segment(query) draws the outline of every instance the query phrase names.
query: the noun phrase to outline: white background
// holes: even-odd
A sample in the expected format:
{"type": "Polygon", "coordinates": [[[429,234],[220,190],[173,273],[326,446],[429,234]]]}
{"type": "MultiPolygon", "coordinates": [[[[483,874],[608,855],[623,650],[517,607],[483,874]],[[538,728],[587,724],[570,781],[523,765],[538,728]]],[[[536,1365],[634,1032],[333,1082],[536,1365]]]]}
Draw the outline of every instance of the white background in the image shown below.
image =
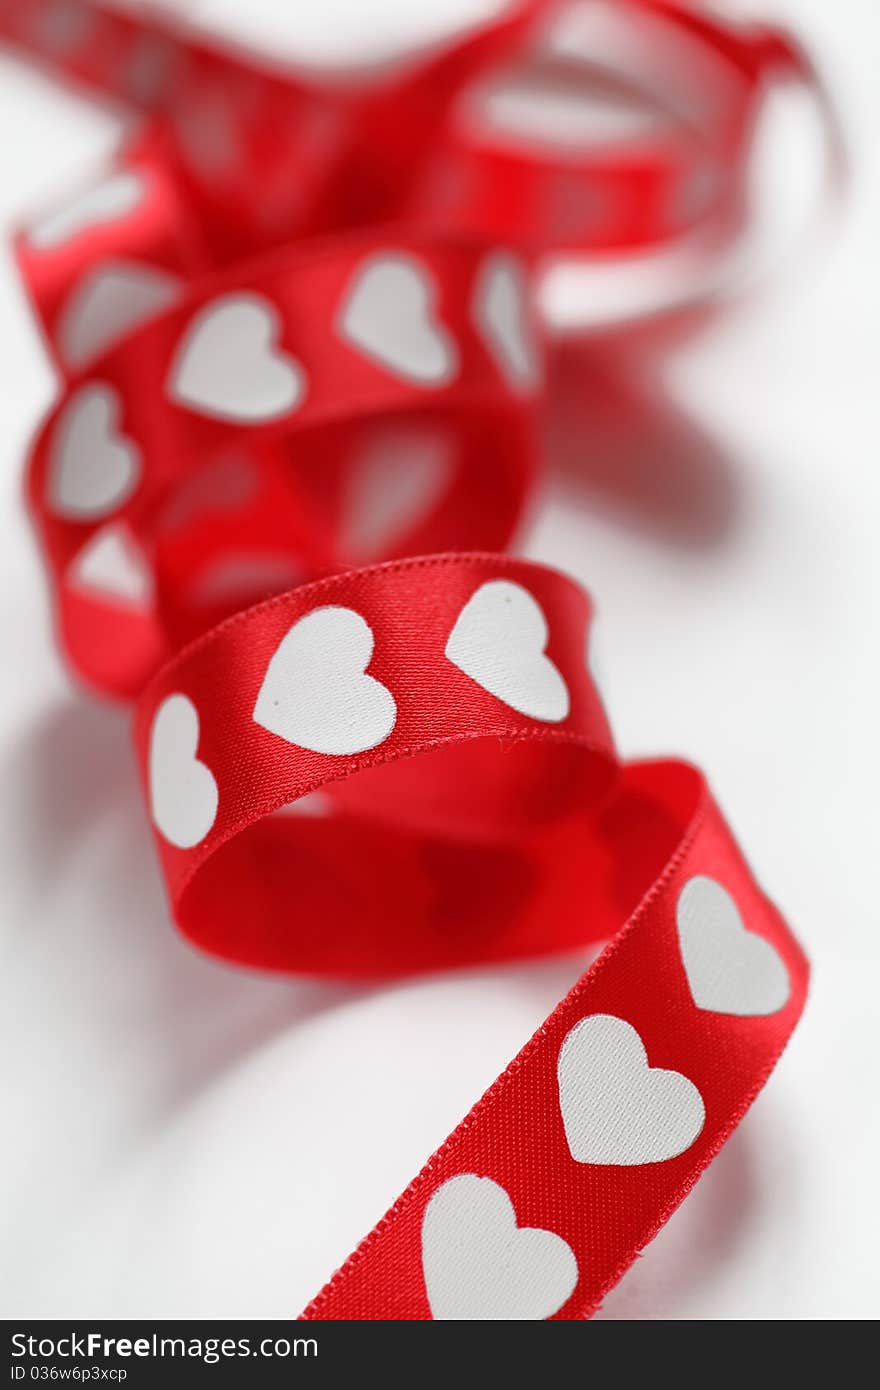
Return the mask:
{"type": "MultiPolygon", "coordinates": [[[[653,362],[635,385],[622,466],[601,483],[584,438],[579,483],[555,484],[527,548],[584,580],[597,599],[602,683],[623,752],[681,752],[705,767],[758,874],[804,940],[815,968],[807,1014],[764,1094],[691,1197],[606,1303],[605,1318],[864,1318],[878,1312],[876,1171],[880,1145],[877,1074],[878,623],[880,234],[880,13],[875,0],[768,0],[762,11],[786,16],[819,57],[841,106],[855,168],[849,201],[830,240],[760,297],[653,362]]],[[[285,1316],[297,1313],[574,981],[581,962],[570,959],[370,990],[260,978],[196,956],[171,929],[133,769],[125,716],[71,690],[52,644],[42,572],[19,499],[27,438],[50,400],[54,386],[8,249],[0,260],[0,396],[2,571],[0,594],[0,1059],[0,1312],[7,1316],[285,1316]]],[[[9,222],[51,198],[114,146],[116,120],[0,54],[0,214],[9,222]]],[[[236,9],[276,42],[280,15],[311,57],[335,57],[342,33],[354,53],[493,5],[327,0],[315,7],[202,0],[207,20],[236,9]]]]}

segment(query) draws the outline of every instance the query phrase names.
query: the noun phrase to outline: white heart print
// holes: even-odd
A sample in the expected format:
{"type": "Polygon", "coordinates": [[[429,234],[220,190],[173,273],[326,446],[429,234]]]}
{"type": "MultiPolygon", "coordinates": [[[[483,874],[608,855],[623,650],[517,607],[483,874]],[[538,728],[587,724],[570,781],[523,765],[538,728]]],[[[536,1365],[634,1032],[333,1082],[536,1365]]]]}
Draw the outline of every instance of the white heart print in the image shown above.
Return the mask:
{"type": "Polygon", "coordinates": [[[238,607],[244,607],[291,588],[302,582],[302,571],[288,554],[276,552],[255,550],[229,550],[213,558],[201,571],[190,588],[191,597],[200,604],[233,603],[238,607]]]}
{"type": "Polygon", "coordinates": [[[445,646],[448,659],[478,684],[510,707],[525,715],[543,722],[559,723],[568,716],[570,708],[569,692],[562,675],[545,653],[548,637],[548,626],[540,605],[524,587],[511,581],[495,580],[484,583],[464,606],[445,646]]]}
{"type": "Polygon", "coordinates": [[[321,791],[312,791],[281,807],[273,814],[278,817],[288,817],[323,820],[332,817],[334,808],[331,798],[321,791]]]}
{"type": "Polygon", "coordinates": [[[372,630],[360,614],[342,606],[325,606],[312,611],[292,625],[271,658],[252,715],[258,724],[292,744],[316,752],[335,755],[355,754],[383,743],[395,726],[397,711],[391,691],[365,672],[375,647],[372,630]]]}
{"type": "Polygon", "coordinates": [[[305,396],[306,380],[302,366],[278,347],[280,328],[278,311],[272,303],[256,293],[240,292],[224,295],[206,305],[193,319],[176,354],[169,379],[169,393],[174,400],[205,415],[241,423],[260,423],[278,419],[297,408],[305,396]]]}
{"type": "Polygon", "coordinates": [[[449,441],[416,422],[378,431],[367,442],[356,456],[346,500],[346,512],[343,520],[346,552],[360,560],[380,555],[412,527],[425,518],[447,490],[455,469],[449,441]]]}
{"type": "Polygon", "coordinates": [[[141,201],[146,190],[142,175],[126,170],[115,175],[89,190],[63,208],[33,226],[28,233],[28,239],[32,247],[41,250],[48,250],[69,240],[88,228],[121,219],[133,211],[141,201]]]}
{"type": "Polygon", "coordinates": [[[156,109],[180,76],[182,50],[170,45],[158,31],[144,29],[133,37],[119,77],[120,90],[125,91],[137,107],[156,109]]]}
{"type": "Polygon", "coordinates": [[[345,298],[339,318],[339,331],[343,338],[403,378],[425,385],[438,387],[448,384],[455,376],[458,366],[458,353],[454,339],[435,316],[436,285],[427,268],[415,257],[401,253],[384,253],[373,258],[359,270],[345,298]]]}
{"type": "Polygon", "coordinates": [[[139,449],[116,427],[121,414],[121,400],[116,390],[107,383],[93,382],[80,387],[70,399],[58,420],[50,444],[46,494],[48,507],[58,515],[78,520],[94,519],[114,511],[131,495],[139,481],[141,466],[139,449]]]}
{"type": "Polygon", "coordinates": [[[790,981],[783,961],[770,943],[746,928],[736,903],[728,891],[713,878],[699,874],[686,883],[678,898],[676,915],[681,955],[694,1003],[702,1010],[747,1017],[774,1014],[785,1005],[790,995],[790,981]]]}
{"type": "Polygon", "coordinates": [[[99,20],[98,16],[80,7],[79,0],[55,0],[52,4],[42,6],[27,14],[28,37],[40,50],[56,59],[71,58],[93,35],[99,20]]]}
{"type": "Polygon", "coordinates": [[[111,523],[92,536],[76,556],[67,574],[68,585],[74,590],[111,598],[140,610],[149,607],[153,596],[153,584],[152,575],[143,553],[135,543],[128,529],[121,524],[111,523]]]}
{"type": "Polygon", "coordinates": [[[70,367],[81,367],[125,334],[173,304],[181,293],[181,281],[168,272],[157,268],[120,261],[107,262],[87,276],[72,292],[60,316],[57,333],[59,349],[64,362],[70,367]]]}
{"type": "Polygon", "coordinates": [[[200,728],[198,711],[192,700],[179,692],[166,697],[157,709],[150,732],[148,768],[150,802],[153,821],[165,839],[179,848],[192,848],[203,840],[215,822],[218,805],[218,787],[212,772],[197,756],[200,728]]]}
{"type": "Polygon", "coordinates": [[[597,1014],[585,1017],[569,1031],[561,1047],[558,1060],[559,1099],[566,1136],[572,1157],[578,1162],[597,1165],[630,1166],[664,1161],[687,1151],[702,1130],[706,1113],[700,1092],[690,1080],[678,1072],[649,1067],[646,1051],[636,1028],[613,1015],[597,1014]]]}
{"type": "Polygon", "coordinates": [[[495,252],[483,263],[476,281],[474,304],[474,318],[477,327],[508,381],[515,389],[529,391],[536,388],[540,380],[540,368],[536,345],[528,322],[526,304],[526,277],[524,267],[517,257],[505,252],[495,252]]]}
{"type": "Polygon", "coordinates": [[[557,1312],[573,1293],[579,1276],[576,1258],[568,1244],[559,1235],[544,1229],[517,1226],[515,1210],[506,1190],[491,1179],[467,1173],[449,1179],[436,1189],[426,1206],[422,1228],[422,1251],[424,1279],[432,1317],[436,1320],[544,1320],[557,1312]]]}
{"type": "Polygon", "coordinates": [[[209,180],[227,176],[245,161],[238,124],[232,114],[227,95],[220,89],[189,92],[185,83],[183,90],[174,105],[173,117],[178,140],[184,159],[193,170],[209,180]]]}

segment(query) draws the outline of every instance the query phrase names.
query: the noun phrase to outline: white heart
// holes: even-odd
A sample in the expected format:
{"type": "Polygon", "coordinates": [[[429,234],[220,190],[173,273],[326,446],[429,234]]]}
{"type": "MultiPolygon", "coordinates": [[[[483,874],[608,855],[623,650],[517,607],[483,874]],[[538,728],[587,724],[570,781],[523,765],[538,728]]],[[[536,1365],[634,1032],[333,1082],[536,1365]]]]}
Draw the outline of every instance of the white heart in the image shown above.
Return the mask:
{"type": "Polygon", "coordinates": [[[175,693],[163,700],[154,717],[149,742],[149,787],[152,818],[165,839],[179,848],[191,848],[203,840],[214,824],[218,806],[218,792],[216,780],[208,767],[196,757],[199,739],[199,714],[194,704],[186,695],[175,693]]]}
{"type": "Polygon", "coordinates": [[[161,524],[164,531],[173,531],[189,524],[201,514],[216,510],[233,510],[243,507],[258,494],[260,486],[260,476],[251,460],[233,452],[219,455],[185,476],[162,511],[161,524]]]}
{"type": "Polygon", "coordinates": [[[558,83],[535,81],[532,73],[525,74],[513,73],[474,88],[468,102],[462,105],[459,119],[475,133],[515,141],[517,146],[527,144],[552,147],[561,161],[569,150],[583,155],[585,147],[606,146],[645,137],[664,125],[672,127],[673,119],[664,115],[655,102],[637,90],[605,89],[600,85],[573,84],[567,89],[558,83]]]}
{"type": "Polygon", "coordinates": [[[320,753],[342,755],[360,752],[378,745],[389,736],[396,722],[396,703],[387,688],[365,672],[373,653],[374,639],[371,629],[361,615],[345,607],[328,606],[315,609],[292,625],[271,658],[252,715],[258,724],[290,743],[320,753]]]}
{"type": "Polygon", "coordinates": [[[118,339],[156,314],[170,307],[179,297],[182,282],[168,272],[147,266],[123,262],[106,262],[84,279],[72,292],[61,313],[57,333],[61,356],[68,366],[81,367],[118,339]]]}
{"type": "Polygon", "coordinates": [[[517,1226],[514,1207],[505,1189],[492,1180],[468,1173],[449,1179],[434,1192],[425,1209],[422,1228],[423,1271],[429,1304],[434,1320],[544,1320],[557,1312],[573,1293],[578,1279],[577,1261],[569,1245],[553,1231],[517,1226]]]}
{"type": "Polygon", "coordinates": [[[124,217],[136,208],[145,193],[144,181],[140,173],[126,171],[117,174],[81,195],[76,200],[32,227],[28,234],[29,244],[40,250],[48,250],[72,238],[91,226],[98,225],[124,217]]]}
{"type": "Polygon", "coordinates": [[[449,440],[416,423],[396,425],[373,436],[356,458],[347,499],[344,536],[346,552],[357,559],[380,555],[417,523],[425,518],[447,489],[453,469],[449,440]]]}
{"type": "MultiPolygon", "coordinates": [[[[160,33],[144,29],[133,37],[124,66],[120,86],[138,106],[156,108],[180,75],[183,50],[176,46],[172,47],[160,33]]],[[[176,90],[180,91],[181,81],[176,90]]]]}
{"type": "Polygon", "coordinates": [[[61,59],[71,57],[92,35],[99,20],[96,15],[81,7],[79,0],[56,0],[46,7],[39,7],[30,18],[29,29],[31,39],[54,58],[61,59]]]}
{"type": "Polygon", "coordinates": [[[679,1072],[649,1067],[646,1051],[637,1030],[628,1023],[611,1015],[598,1014],[585,1017],[568,1032],[558,1057],[558,1080],[561,1112],[571,1156],[580,1163],[626,1166],[660,1162],[685,1152],[701,1132],[705,1117],[704,1103],[696,1086],[679,1072]]]}
{"type": "Polygon", "coordinates": [[[526,312],[526,274],[519,259],[507,252],[495,252],[483,263],[476,281],[474,304],[474,320],[489,349],[509,382],[516,390],[533,390],[540,382],[540,368],[536,346],[532,338],[526,312]]]}
{"type": "Polygon", "coordinates": [[[245,607],[293,587],[302,581],[302,570],[290,556],[281,553],[228,550],[204,568],[191,587],[191,595],[198,602],[209,605],[234,601],[238,607],[245,607]]]}
{"type": "Polygon", "coordinates": [[[119,524],[110,524],[96,533],[77,554],[68,572],[67,579],[71,589],[113,597],[139,609],[149,607],[153,594],[152,574],[140,549],[134,542],[127,528],[119,524]]]}
{"type": "Polygon", "coordinates": [[[279,808],[274,814],[279,817],[300,817],[308,819],[323,819],[331,817],[334,811],[333,803],[330,797],[320,791],[312,791],[279,808]]]}
{"type": "Polygon", "coordinates": [[[545,654],[548,637],[548,627],[543,611],[532,595],[519,584],[504,579],[484,583],[464,606],[445,646],[448,659],[478,684],[518,712],[543,722],[559,723],[568,716],[570,705],[568,688],[558,669],[545,654]]]}
{"type": "Polygon", "coordinates": [[[746,929],[736,903],[728,891],[712,877],[700,875],[690,878],[678,897],[676,917],[682,959],[694,1003],[699,1009],[739,1016],[761,1016],[776,1013],[787,1002],[790,992],[790,982],[785,965],[773,946],[762,937],[746,929]]]}
{"type": "Polygon", "coordinates": [[[306,382],[302,367],[277,347],[280,328],[279,314],[272,303],[256,293],[241,292],[224,295],[204,306],[189,325],[173,364],[169,380],[169,393],[173,399],[198,412],[226,420],[257,423],[276,419],[294,410],[305,396],[306,382]]]}
{"type": "Polygon", "coordinates": [[[339,320],[339,331],[342,337],[406,379],[425,385],[441,386],[449,383],[457,372],[458,354],[454,339],[432,314],[437,288],[427,268],[415,257],[401,253],[385,253],[371,259],[357,274],[344,301],[339,320]]]}
{"type": "Polygon", "coordinates": [[[135,491],[140,475],[140,454],[135,444],[115,427],[121,412],[121,402],[117,391],[107,383],[95,382],[80,387],[71,398],[57,422],[51,442],[47,483],[47,504],[57,514],[78,520],[93,519],[112,512],[135,491]]]}
{"type": "Polygon", "coordinates": [[[244,162],[239,129],[232,115],[227,93],[207,90],[176,103],[173,116],[180,147],[188,165],[196,172],[209,179],[228,174],[244,162]]]}

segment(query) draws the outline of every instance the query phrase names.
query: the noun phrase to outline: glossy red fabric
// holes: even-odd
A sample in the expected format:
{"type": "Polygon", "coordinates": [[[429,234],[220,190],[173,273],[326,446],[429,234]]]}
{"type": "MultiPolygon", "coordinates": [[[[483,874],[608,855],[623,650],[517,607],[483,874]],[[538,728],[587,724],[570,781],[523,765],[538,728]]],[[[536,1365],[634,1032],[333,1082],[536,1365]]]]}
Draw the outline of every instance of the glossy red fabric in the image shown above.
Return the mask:
{"type": "Polygon", "coordinates": [[[766,75],[804,64],[791,42],[762,28],[732,27],[670,0],[625,0],[608,11],[618,41],[654,65],[655,86],[677,82],[676,116],[622,144],[564,152],[489,131],[474,97],[500,66],[531,62],[576,81],[585,61],[569,31],[548,38],[552,6],[536,2],[363,88],[265,69],[257,59],[193,37],[160,17],[73,4],[61,44],[52,0],[0,4],[0,33],[79,81],[147,109],[148,124],[97,186],[20,234],[17,254],[64,386],[30,453],[26,492],[52,585],[61,647],[78,675],[101,692],[136,701],[135,745],[174,920],[198,947],[252,967],[372,979],[606,944],[601,956],[308,1308],[305,1318],[587,1317],[682,1199],[763,1084],[804,1006],[808,966],[793,936],[754,881],[699,772],[680,762],[621,764],[587,662],[590,603],[561,573],[505,555],[533,491],[546,342],[533,291],[542,256],[567,249],[599,254],[675,244],[699,230],[715,250],[741,226],[748,138],[766,75]],[[417,457],[431,464],[393,531],[364,527],[390,463],[411,482],[417,457]],[[377,330],[376,306],[403,331],[403,349],[377,330]],[[125,582],[107,580],[111,553],[125,582]]]}

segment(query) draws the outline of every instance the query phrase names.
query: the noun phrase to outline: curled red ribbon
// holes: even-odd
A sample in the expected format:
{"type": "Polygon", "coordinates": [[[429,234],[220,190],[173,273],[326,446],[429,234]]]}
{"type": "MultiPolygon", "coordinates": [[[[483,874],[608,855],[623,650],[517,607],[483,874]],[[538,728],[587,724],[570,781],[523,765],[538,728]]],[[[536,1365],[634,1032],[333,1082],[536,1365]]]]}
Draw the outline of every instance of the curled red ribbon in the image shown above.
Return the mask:
{"type": "Polygon", "coordinates": [[[134,739],[175,921],[204,950],[270,969],[368,978],[610,944],[303,1315],[312,1318],[578,1318],[590,1315],[715,1155],[772,1069],[804,1005],[808,966],[795,940],[753,879],[699,773],[679,762],[620,764],[586,660],[589,604],[564,575],[505,555],[532,489],[546,342],[533,291],[544,254],[565,249],[605,254],[703,236],[703,254],[716,254],[740,229],[749,134],[767,74],[806,69],[793,44],[765,30],[734,28],[668,0],[627,0],[608,12],[668,91],[671,66],[681,79],[673,112],[646,136],[573,154],[487,129],[484,103],[495,73],[534,58],[567,81],[583,74],[575,30],[546,28],[555,8],[538,2],[365,88],[277,74],[161,22],[82,4],[59,52],[56,0],[0,7],[2,32],[59,63],[70,77],[149,108],[150,123],[100,183],[20,235],[17,253],[65,386],[31,453],[27,494],[51,578],[62,645],[75,671],[97,689],[137,701],[134,739]],[[390,531],[384,501],[391,470],[405,485],[390,531]]]}

